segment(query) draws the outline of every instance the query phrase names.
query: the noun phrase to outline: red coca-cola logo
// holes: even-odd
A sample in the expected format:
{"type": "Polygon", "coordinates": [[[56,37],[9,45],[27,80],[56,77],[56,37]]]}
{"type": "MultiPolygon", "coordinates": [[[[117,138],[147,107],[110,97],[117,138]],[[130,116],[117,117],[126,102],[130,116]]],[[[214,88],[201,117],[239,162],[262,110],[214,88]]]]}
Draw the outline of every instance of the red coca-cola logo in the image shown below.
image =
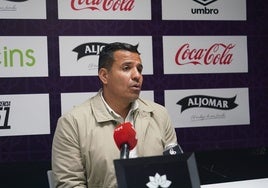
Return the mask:
{"type": "Polygon", "coordinates": [[[131,11],[134,7],[135,0],[71,0],[71,8],[74,10],[90,9],[94,11],[95,10],[99,10],[110,11],[108,10],[115,11],[131,11]]]}
{"type": "Polygon", "coordinates": [[[175,59],[176,64],[181,65],[192,64],[196,65],[200,64],[209,65],[230,65],[233,60],[233,55],[231,51],[235,46],[235,44],[231,44],[216,43],[212,45],[210,46],[212,47],[201,49],[203,48],[197,49],[193,48],[193,49],[190,48],[190,44],[186,43],[181,46],[178,50],[176,54],[175,59]]]}

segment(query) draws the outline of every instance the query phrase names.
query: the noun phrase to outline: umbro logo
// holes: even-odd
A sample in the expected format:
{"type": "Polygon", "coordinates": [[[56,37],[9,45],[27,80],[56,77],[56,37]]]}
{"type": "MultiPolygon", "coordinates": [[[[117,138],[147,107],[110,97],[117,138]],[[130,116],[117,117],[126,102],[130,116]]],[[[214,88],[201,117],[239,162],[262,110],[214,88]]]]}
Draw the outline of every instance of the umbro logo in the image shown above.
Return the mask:
{"type": "Polygon", "coordinates": [[[218,0],[192,0],[204,6],[203,8],[192,8],[191,11],[192,14],[198,14],[203,15],[201,14],[206,15],[206,14],[217,15],[219,12],[220,11],[216,8],[207,8],[206,6],[218,0]]]}
{"type": "Polygon", "coordinates": [[[204,6],[208,5],[218,0],[192,0],[204,6]]]}

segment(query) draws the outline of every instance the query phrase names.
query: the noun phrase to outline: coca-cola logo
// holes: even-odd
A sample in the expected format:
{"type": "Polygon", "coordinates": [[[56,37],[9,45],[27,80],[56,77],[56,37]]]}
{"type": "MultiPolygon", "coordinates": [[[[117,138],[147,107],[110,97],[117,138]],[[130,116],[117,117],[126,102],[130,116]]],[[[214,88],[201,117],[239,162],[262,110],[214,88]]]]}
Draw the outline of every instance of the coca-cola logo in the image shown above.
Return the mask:
{"type": "Polygon", "coordinates": [[[175,56],[175,61],[177,65],[184,65],[189,64],[198,65],[228,65],[232,63],[233,59],[233,55],[231,50],[235,47],[235,44],[229,43],[231,44],[216,43],[207,48],[199,48],[201,49],[191,48],[191,47],[189,43],[185,43],[179,48],[175,56]]]}
{"type": "Polygon", "coordinates": [[[109,11],[129,11],[133,10],[134,6],[135,0],[71,0],[71,8],[74,10],[78,10],[89,9],[94,11],[98,10],[109,11]]]}

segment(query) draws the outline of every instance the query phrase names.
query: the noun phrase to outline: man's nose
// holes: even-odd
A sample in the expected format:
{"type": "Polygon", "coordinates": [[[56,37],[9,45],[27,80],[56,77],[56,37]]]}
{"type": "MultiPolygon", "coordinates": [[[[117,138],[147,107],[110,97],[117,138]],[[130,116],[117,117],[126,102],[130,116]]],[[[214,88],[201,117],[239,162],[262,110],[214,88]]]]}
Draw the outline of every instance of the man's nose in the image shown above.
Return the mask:
{"type": "Polygon", "coordinates": [[[132,72],[132,79],[136,81],[139,81],[142,76],[141,72],[136,68],[134,68],[132,72]]]}

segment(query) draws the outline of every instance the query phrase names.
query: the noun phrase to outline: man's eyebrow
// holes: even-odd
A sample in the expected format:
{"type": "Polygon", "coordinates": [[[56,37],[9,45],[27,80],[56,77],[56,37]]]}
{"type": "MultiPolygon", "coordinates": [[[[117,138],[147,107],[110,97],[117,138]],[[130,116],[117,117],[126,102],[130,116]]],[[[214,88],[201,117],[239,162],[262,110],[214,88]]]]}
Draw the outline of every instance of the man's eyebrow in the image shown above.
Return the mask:
{"type": "MultiPolygon", "coordinates": [[[[126,65],[135,64],[135,62],[130,61],[126,61],[122,63],[122,65],[126,65]]],[[[142,63],[138,63],[138,65],[142,65],[142,63]]]]}

